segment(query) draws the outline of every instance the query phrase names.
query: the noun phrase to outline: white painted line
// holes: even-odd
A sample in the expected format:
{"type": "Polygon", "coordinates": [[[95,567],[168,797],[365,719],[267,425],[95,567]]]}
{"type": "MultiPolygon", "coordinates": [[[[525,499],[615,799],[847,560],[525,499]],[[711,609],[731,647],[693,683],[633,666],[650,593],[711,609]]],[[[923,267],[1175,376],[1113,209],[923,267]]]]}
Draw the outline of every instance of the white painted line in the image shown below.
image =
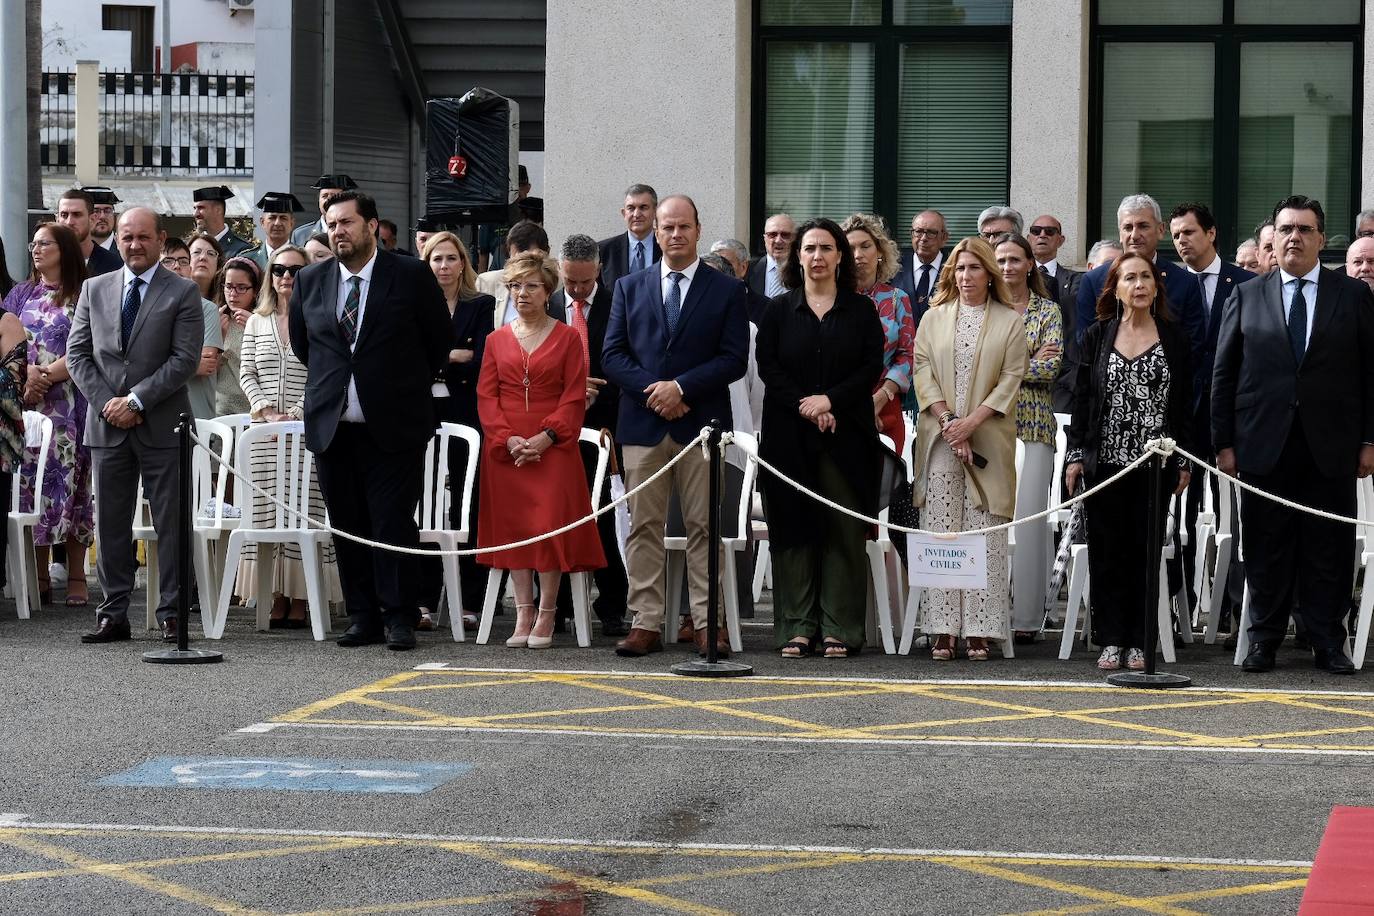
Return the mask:
{"type": "Polygon", "coordinates": [[[1077,861],[1245,867],[1249,866],[1307,868],[1312,866],[1312,861],[1162,856],[1024,852],[978,850],[776,844],[674,843],[649,841],[576,838],[520,837],[318,830],[310,829],[95,823],[25,822],[21,829],[73,830],[100,833],[118,832],[229,835],[264,835],[288,837],[394,840],[426,842],[605,847],[638,850],[666,850],[777,853],[808,853],[850,855],[894,855],[898,856],[1077,861]]]}
{"type": "Polygon", "coordinates": [[[0,812],[0,827],[17,826],[21,824],[27,819],[28,815],[23,813],[15,812],[0,812]]]}
{"type": "Polygon", "coordinates": [[[890,747],[949,746],[992,748],[1049,748],[1075,750],[1152,751],[1198,753],[1261,754],[1297,756],[1325,756],[1374,757],[1374,747],[1322,749],[1312,748],[1249,747],[1167,744],[1054,741],[980,740],[915,736],[908,738],[865,738],[786,736],[753,736],[561,729],[557,728],[516,728],[493,726],[448,726],[444,725],[296,722],[261,723],[238,730],[257,733],[290,729],[303,729],[325,731],[400,731],[505,734],[652,740],[657,743],[686,742],[721,742],[820,745],[848,745],[890,747]]]}
{"type": "Polygon", "coordinates": [[[266,733],[271,731],[278,726],[279,723],[256,723],[236,730],[237,733],[266,733]]]}
{"type": "MultiPolygon", "coordinates": [[[[989,679],[907,679],[903,678],[761,675],[755,674],[736,683],[759,681],[791,683],[882,684],[928,686],[954,686],[1034,688],[1038,687],[1095,689],[1140,694],[1139,690],[1119,687],[1096,681],[989,679]]],[[[589,670],[454,666],[440,662],[417,665],[412,670],[430,672],[446,671],[459,673],[528,675],[533,674],[607,676],[627,678],[666,679],[687,682],[682,676],[662,671],[589,670]]],[[[1328,690],[1240,687],[1191,687],[1158,692],[1159,697],[1201,693],[1278,694],[1289,696],[1313,696],[1374,698],[1374,691],[1328,690]]],[[[704,683],[693,678],[692,683],[704,683]]]]}

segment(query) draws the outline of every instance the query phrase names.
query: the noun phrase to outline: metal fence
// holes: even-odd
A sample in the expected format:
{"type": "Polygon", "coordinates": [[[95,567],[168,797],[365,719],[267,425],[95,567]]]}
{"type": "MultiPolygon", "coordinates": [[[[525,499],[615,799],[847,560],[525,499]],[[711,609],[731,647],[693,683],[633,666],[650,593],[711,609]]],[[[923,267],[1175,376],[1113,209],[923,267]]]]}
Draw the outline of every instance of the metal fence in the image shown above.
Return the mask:
{"type": "MultiPolygon", "coordinates": [[[[226,175],[250,175],[253,169],[254,75],[242,73],[167,73],[106,71],[99,72],[100,171],[121,174],[173,174],[209,171],[226,175]]],[[[72,72],[43,72],[41,85],[40,164],[46,172],[70,171],[75,166],[76,80],[72,72]]]]}

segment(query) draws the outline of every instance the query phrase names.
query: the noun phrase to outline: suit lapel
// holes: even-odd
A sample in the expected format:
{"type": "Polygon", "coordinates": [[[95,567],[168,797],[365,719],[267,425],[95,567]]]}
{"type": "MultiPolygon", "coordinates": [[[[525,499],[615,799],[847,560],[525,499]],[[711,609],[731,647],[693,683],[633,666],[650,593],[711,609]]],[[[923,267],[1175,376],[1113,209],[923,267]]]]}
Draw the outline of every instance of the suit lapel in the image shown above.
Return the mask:
{"type": "MultiPolygon", "coordinates": [[[[1264,284],[1264,299],[1271,318],[1280,330],[1284,341],[1288,343],[1287,328],[1287,318],[1283,307],[1282,294],[1282,282],[1281,275],[1278,269],[1274,269],[1267,277],[1264,284]]],[[[1292,354],[1291,345],[1287,348],[1291,359],[1292,354]]]]}
{"type": "Polygon", "coordinates": [[[387,256],[385,252],[378,251],[365,301],[361,325],[354,349],[359,349],[363,346],[378,322],[383,318],[381,313],[393,278],[393,267],[392,256],[387,256]]]}
{"type": "Polygon", "coordinates": [[[348,344],[338,319],[338,297],[340,281],[340,268],[337,262],[331,262],[331,270],[325,274],[326,279],[321,294],[321,300],[325,313],[325,319],[334,330],[337,339],[343,343],[346,348],[348,344]]]}
{"type": "Polygon", "coordinates": [[[1310,352],[1313,347],[1330,326],[1337,306],[1338,286],[1328,279],[1328,270],[1322,269],[1318,275],[1313,323],[1309,336],[1306,352],[1310,352]]]}
{"type": "MultiPolygon", "coordinates": [[[[143,293],[135,322],[131,330],[125,352],[132,348],[151,311],[157,306],[160,298],[166,289],[168,272],[159,265],[148,284],[147,290],[143,293]]],[[[122,297],[123,287],[122,281],[116,288],[116,329],[120,326],[119,316],[123,303],[122,297]]]]}
{"type": "Polygon", "coordinates": [[[649,288],[650,300],[654,307],[652,309],[655,321],[659,329],[662,340],[666,342],[668,338],[665,309],[662,286],[662,279],[658,270],[653,271],[647,271],[641,275],[649,288]]]}
{"type": "Polygon", "coordinates": [[[703,272],[710,269],[699,261],[697,269],[688,287],[682,303],[676,328],[672,336],[675,338],[681,334],[692,312],[705,294],[705,288],[713,278],[703,272]]]}

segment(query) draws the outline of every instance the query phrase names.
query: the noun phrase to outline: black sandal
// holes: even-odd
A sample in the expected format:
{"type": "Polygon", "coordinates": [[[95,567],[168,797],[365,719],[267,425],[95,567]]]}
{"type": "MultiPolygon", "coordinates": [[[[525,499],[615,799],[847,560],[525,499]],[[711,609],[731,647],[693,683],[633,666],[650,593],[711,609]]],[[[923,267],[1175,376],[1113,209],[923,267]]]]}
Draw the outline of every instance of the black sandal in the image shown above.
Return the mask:
{"type": "Polygon", "coordinates": [[[813,654],[815,647],[813,639],[798,636],[794,638],[787,643],[780,649],[780,653],[783,658],[801,658],[813,654]],[[789,653],[788,649],[796,649],[795,653],[789,653]]]}
{"type": "Polygon", "coordinates": [[[841,641],[831,639],[822,642],[823,656],[828,659],[844,659],[852,657],[859,654],[859,648],[851,646],[841,641]]]}

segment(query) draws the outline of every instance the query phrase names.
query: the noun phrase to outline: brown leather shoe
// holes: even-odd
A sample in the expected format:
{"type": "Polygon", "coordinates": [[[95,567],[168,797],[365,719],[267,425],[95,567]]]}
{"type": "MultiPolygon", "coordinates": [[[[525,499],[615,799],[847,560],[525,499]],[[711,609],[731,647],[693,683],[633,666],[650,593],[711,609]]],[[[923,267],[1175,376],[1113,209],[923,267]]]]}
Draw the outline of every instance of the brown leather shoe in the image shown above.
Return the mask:
{"type": "Polygon", "coordinates": [[[102,643],[129,640],[131,636],[130,627],[126,619],[117,623],[110,616],[100,616],[98,620],[97,628],[92,632],[82,634],[81,642],[87,644],[102,643]]]}
{"type": "Polygon", "coordinates": [[[617,643],[615,650],[616,654],[623,657],[641,657],[651,653],[663,651],[662,639],[658,631],[639,628],[631,628],[628,635],[617,643]]]}
{"type": "MultiPolygon", "coordinates": [[[[729,658],[731,654],[727,630],[723,626],[717,630],[717,658],[729,658]]],[[[704,627],[694,632],[694,640],[698,652],[703,658],[708,656],[708,629],[704,627]]]]}
{"type": "Polygon", "coordinates": [[[677,643],[690,643],[694,642],[695,636],[695,631],[690,617],[682,617],[677,639],[677,643]]]}
{"type": "Polygon", "coordinates": [[[171,617],[160,624],[162,635],[163,642],[173,643],[177,642],[178,634],[178,617],[171,617]]]}

